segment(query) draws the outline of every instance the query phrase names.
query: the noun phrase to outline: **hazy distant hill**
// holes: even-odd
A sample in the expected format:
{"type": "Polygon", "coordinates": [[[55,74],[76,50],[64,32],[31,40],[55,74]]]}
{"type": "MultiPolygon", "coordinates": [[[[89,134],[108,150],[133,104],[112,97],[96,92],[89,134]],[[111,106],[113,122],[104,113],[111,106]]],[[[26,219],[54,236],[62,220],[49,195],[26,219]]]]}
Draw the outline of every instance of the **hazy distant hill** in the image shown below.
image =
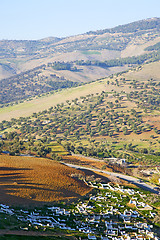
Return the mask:
{"type": "Polygon", "coordinates": [[[0,63],[0,76],[3,78],[9,77],[16,74],[16,70],[9,65],[7,64],[0,63]]]}
{"type": "Polygon", "coordinates": [[[134,33],[140,30],[144,30],[155,29],[160,30],[160,18],[158,18],[154,17],[156,18],[151,18],[144,20],[137,21],[123,25],[120,25],[110,29],[99,30],[94,32],[88,32],[91,33],[100,34],[108,32],[111,33],[116,33],[120,32],[125,33],[134,33]]]}
{"type": "Polygon", "coordinates": [[[93,81],[97,79],[102,78],[117,72],[123,71],[135,65],[144,63],[147,61],[155,61],[160,59],[160,50],[159,46],[160,42],[160,18],[152,18],[123,25],[110,29],[100,30],[79,35],[63,38],[57,38],[51,37],[35,41],[5,40],[0,41],[0,79],[3,79],[0,84],[1,98],[1,104],[26,98],[57,89],[75,85],[75,83],[93,81]],[[55,64],[55,61],[58,62],[58,68],[55,64]]]}

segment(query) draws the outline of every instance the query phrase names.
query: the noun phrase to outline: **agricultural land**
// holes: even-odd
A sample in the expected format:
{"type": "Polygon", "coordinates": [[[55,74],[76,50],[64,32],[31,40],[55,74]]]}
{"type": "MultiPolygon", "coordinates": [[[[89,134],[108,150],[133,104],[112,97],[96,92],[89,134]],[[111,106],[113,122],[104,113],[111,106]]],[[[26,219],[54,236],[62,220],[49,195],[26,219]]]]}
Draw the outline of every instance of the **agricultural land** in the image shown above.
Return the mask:
{"type": "Polygon", "coordinates": [[[160,235],[160,29],[160,18],[154,18],[136,22],[111,29],[102,30],[66,38],[50,38],[34,41],[0,41],[0,167],[0,239],[4,240],[39,239],[45,240],[60,239],[116,239],[159,239],[160,235]]]}

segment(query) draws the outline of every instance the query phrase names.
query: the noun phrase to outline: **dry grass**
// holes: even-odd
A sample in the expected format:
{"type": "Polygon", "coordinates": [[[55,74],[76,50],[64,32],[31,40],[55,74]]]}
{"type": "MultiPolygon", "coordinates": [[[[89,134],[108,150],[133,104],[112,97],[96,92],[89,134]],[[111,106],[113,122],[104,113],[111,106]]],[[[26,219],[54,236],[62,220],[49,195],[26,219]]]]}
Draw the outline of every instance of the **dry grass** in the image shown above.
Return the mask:
{"type": "Polygon", "coordinates": [[[89,192],[90,188],[88,187],[82,182],[71,177],[71,174],[75,173],[79,173],[83,174],[82,172],[75,169],[70,168],[59,163],[55,161],[41,158],[25,157],[12,156],[0,155],[0,194],[1,202],[5,203],[14,204],[21,204],[44,203],[75,198],[82,196],[89,192]]]}
{"type": "Polygon", "coordinates": [[[131,71],[123,75],[128,79],[134,79],[140,81],[138,80],[144,81],[152,78],[156,80],[160,80],[160,61],[156,62],[155,62],[148,64],[144,65],[141,70],[135,71],[131,71]]]}
{"type": "Polygon", "coordinates": [[[17,105],[15,105],[3,108],[0,109],[0,122],[4,120],[9,120],[12,118],[24,117],[29,116],[33,113],[45,110],[52,106],[66,102],[66,100],[70,100],[70,101],[76,98],[80,98],[81,96],[85,96],[89,94],[94,94],[99,93],[103,91],[111,92],[113,90],[119,92],[123,90],[127,92],[129,92],[130,91],[128,86],[123,87],[119,87],[114,85],[107,85],[106,83],[107,79],[96,82],[95,82],[81,86],[74,88],[65,89],[60,92],[54,94],[50,94],[45,96],[28,101],[23,102],[25,103],[20,103],[17,105]]]}

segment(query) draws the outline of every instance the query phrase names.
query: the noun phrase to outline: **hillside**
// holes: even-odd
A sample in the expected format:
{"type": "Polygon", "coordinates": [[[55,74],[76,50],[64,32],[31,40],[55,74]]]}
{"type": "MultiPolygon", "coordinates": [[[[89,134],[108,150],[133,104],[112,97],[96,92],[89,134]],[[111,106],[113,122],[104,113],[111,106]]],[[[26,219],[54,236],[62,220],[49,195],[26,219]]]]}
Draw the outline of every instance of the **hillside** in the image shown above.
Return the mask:
{"type": "MultiPolygon", "coordinates": [[[[63,145],[67,144],[67,151],[70,151],[70,145],[73,146],[72,151],[85,154],[89,156],[104,157],[122,157],[127,158],[129,162],[136,164],[140,161],[143,164],[148,164],[152,166],[158,164],[160,160],[159,155],[160,129],[160,108],[159,110],[160,101],[159,94],[160,80],[159,76],[160,62],[154,62],[137,67],[124,73],[116,74],[107,78],[78,87],[64,90],[58,93],[45,95],[26,102],[11,106],[2,108],[0,114],[2,121],[0,125],[1,132],[9,141],[10,137],[9,133],[15,132],[23,141],[31,136],[35,142],[32,147],[28,146],[20,147],[17,140],[9,143],[9,145],[2,145],[2,149],[15,153],[30,151],[41,156],[37,147],[36,141],[45,139],[46,142],[58,141],[63,141],[63,145]],[[10,121],[5,120],[10,119],[10,121]]],[[[46,154],[42,148],[42,156],[46,154]]]]}
{"type": "MultiPolygon", "coordinates": [[[[97,55],[99,60],[92,59],[86,60],[87,59],[60,61],[53,61],[39,66],[6,79],[0,81],[1,92],[0,125],[1,134],[0,152],[8,152],[12,155],[26,154],[30,154],[41,157],[48,157],[59,160],[64,153],[60,152],[54,152],[52,146],[56,141],[64,148],[67,153],[71,152],[99,158],[125,158],[129,164],[133,164],[135,169],[120,170],[135,174],[136,170],[136,166],[158,167],[160,160],[159,144],[160,140],[160,51],[159,37],[157,35],[159,23],[158,19],[145,20],[144,26],[140,21],[139,30],[135,31],[133,26],[131,33],[133,37],[137,37],[137,42],[118,51],[123,51],[123,58],[107,59],[100,58],[100,50],[83,50],[84,56],[97,55]],[[148,37],[144,38],[144,32],[148,31],[146,24],[147,22],[149,28],[157,21],[157,27],[152,28],[156,33],[152,35],[149,34],[150,42],[148,41],[148,37]],[[103,74],[107,74],[107,70],[109,76],[96,80],[97,76],[103,74]],[[129,48],[131,53],[133,49],[137,49],[137,55],[129,55],[129,48]],[[143,33],[139,34],[143,25],[144,28],[143,33]],[[94,74],[94,81],[88,83],[92,78],[94,74]],[[114,68],[115,74],[112,74],[114,68]]],[[[65,42],[67,47],[67,39],[57,39],[53,44],[65,42]]],[[[93,33],[88,33],[82,37],[91,37],[93,33]]],[[[111,33],[106,32],[102,34],[117,34],[117,30],[111,33]]],[[[94,33],[97,39],[101,36],[99,33],[94,33]]],[[[148,181],[152,181],[151,177],[148,181]]]]}
{"type": "Polygon", "coordinates": [[[22,103],[24,99],[35,97],[43,94],[56,91],[60,89],[68,88],[77,86],[84,82],[84,83],[97,80],[99,78],[105,77],[117,72],[128,69],[124,66],[117,66],[110,68],[101,68],[97,66],[79,66],[74,63],[65,63],[57,62],[55,63],[50,63],[46,65],[45,64],[33,69],[0,81],[0,90],[1,94],[0,99],[0,106],[3,106],[3,104],[7,104],[11,102],[21,101],[22,103]]]}
{"type": "Polygon", "coordinates": [[[75,198],[77,198],[84,195],[90,191],[90,188],[81,181],[72,178],[72,174],[83,174],[81,171],[75,170],[61,164],[55,161],[41,158],[25,157],[16,157],[0,155],[0,164],[1,162],[0,170],[1,176],[0,189],[0,193],[1,203],[16,205],[18,204],[23,205],[48,203],[50,202],[75,198]]]}
{"type": "Polygon", "coordinates": [[[135,22],[121,26],[116,27],[112,29],[107,29],[64,38],[48,38],[35,41],[20,41],[4,40],[0,41],[0,91],[2,92],[0,102],[2,105],[10,102],[21,100],[55,90],[72,86],[74,81],[75,83],[95,81],[97,79],[103,78],[115,73],[123,71],[138,64],[142,64],[147,61],[154,61],[160,59],[160,55],[158,45],[160,41],[160,18],[154,18],[135,22]],[[57,61],[61,66],[58,68],[54,67],[57,61]]]}
{"type": "Polygon", "coordinates": [[[88,61],[81,60],[68,62],[64,62],[56,61],[51,63],[45,64],[35,68],[0,81],[0,92],[1,90],[0,103],[3,108],[3,104],[7,104],[11,102],[22,101],[27,98],[31,98],[42,94],[51,92],[56,91],[60,89],[73,87],[89,82],[109,76],[115,73],[121,72],[125,70],[134,68],[142,64],[153,62],[160,60],[160,51],[158,47],[160,45],[156,44],[145,48],[147,53],[137,56],[127,57],[102,61],[103,60],[86,60],[88,61]],[[153,51],[149,50],[152,49],[153,51]]]}
{"type": "MultiPolygon", "coordinates": [[[[29,116],[35,112],[42,111],[58,104],[64,103],[68,100],[71,101],[78,97],[82,97],[94,93],[92,94],[100,93],[104,90],[109,92],[114,91],[120,92],[126,90],[124,91],[129,92],[132,90],[126,85],[122,86],[118,86],[110,84],[111,85],[105,84],[109,80],[110,82],[110,78],[105,78],[99,81],[95,81],[95,82],[76,87],[76,88],[67,89],[63,89],[62,91],[43,95],[38,97],[27,99],[28,100],[17,104],[12,104],[7,107],[0,108],[0,121],[6,120],[10,120],[12,118],[25,116],[29,116]]],[[[124,77],[127,79],[136,80],[140,82],[142,81],[146,81],[151,78],[155,79],[158,83],[160,80],[160,63],[158,60],[157,62],[149,63],[135,69],[131,70],[126,73],[119,74],[120,78],[124,77]]],[[[113,82],[116,78],[117,74],[114,74],[113,82]]]]}
{"type": "MultiPolygon", "coordinates": [[[[160,234],[160,91],[160,18],[151,18],[144,20],[138,21],[108,29],[103,29],[65,38],[49,37],[38,40],[0,40],[0,206],[0,239],[73,239],[157,239],[160,234]]],[[[54,4],[54,10],[58,11],[57,5],[54,4]]],[[[61,15],[64,13],[60,4],[61,15]]],[[[37,21],[42,30],[42,24],[37,21]]]]}

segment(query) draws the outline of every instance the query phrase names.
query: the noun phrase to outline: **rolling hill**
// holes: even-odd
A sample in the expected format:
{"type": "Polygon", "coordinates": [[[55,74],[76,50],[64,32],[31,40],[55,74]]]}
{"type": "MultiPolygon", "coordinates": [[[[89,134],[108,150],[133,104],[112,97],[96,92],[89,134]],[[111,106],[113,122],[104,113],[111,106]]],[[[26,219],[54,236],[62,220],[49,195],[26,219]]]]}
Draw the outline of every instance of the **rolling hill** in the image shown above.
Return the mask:
{"type": "MultiPolygon", "coordinates": [[[[57,92],[53,92],[30,98],[27,99],[27,100],[8,105],[8,106],[1,107],[0,112],[0,121],[6,120],[10,120],[12,118],[25,116],[29,116],[35,112],[39,112],[49,108],[58,104],[65,103],[67,100],[72,101],[77,97],[79,98],[91,94],[101,93],[103,91],[109,91],[107,92],[115,91],[120,92],[125,90],[127,93],[133,90],[126,85],[122,86],[110,85],[106,84],[108,80],[111,81],[110,77],[96,81],[80,86],[74,87],[67,89],[63,89],[57,92]]],[[[145,64],[140,67],[130,70],[125,73],[115,74],[112,81],[114,82],[118,74],[122,79],[124,78],[132,80],[136,80],[139,82],[147,81],[150,79],[155,79],[159,84],[160,78],[160,61],[156,61],[156,62],[145,64]]]]}
{"type": "MultiPolygon", "coordinates": [[[[52,37],[35,41],[0,41],[0,161],[0,193],[1,203],[18,207],[23,206],[28,207],[53,205],[55,202],[68,206],[68,203],[79,199],[79,205],[82,198],[88,199],[85,195],[93,196],[96,191],[100,197],[100,181],[118,186],[123,185],[122,189],[125,190],[127,186],[133,187],[134,181],[128,183],[124,180],[128,176],[138,177],[137,183],[138,187],[151,184],[150,190],[154,191],[157,195],[149,193],[145,196],[136,186],[135,200],[139,194],[145,203],[149,204],[156,215],[152,218],[146,215],[147,210],[151,215],[151,210],[137,208],[138,213],[143,210],[142,222],[148,222],[159,225],[158,197],[160,173],[160,18],[152,18],[112,28],[61,39],[52,37]],[[126,175],[123,179],[110,175],[109,171],[126,175]],[[86,167],[82,171],[81,167],[86,167]]],[[[108,201],[113,197],[113,206],[119,207],[118,211],[124,211],[124,206],[135,211],[135,205],[129,204],[134,194],[118,189],[119,198],[111,196],[108,201]],[[119,204],[115,203],[122,199],[122,193],[128,198],[119,204]]],[[[108,203],[106,208],[103,200],[100,204],[97,197],[96,201],[97,209],[88,208],[90,216],[104,213],[108,217],[108,203]]],[[[71,222],[78,214],[83,224],[82,215],[78,213],[76,208],[75,214],[71,213],[71,222]]],[[[51,228],[48,224],[43,233],[39,227],[33,230],[43,234],[51,228]]],[[[2,218],[8,229],[8,222],[1,211],[2,218]]],[[[13,216],[9,215],[9,224],[13,216]]],[[[87,202],[92,204],[92,197],[87,202]]],[[[58,221],[62,218],[56,214],[58,221]]],[[[107,195],[104,188],[103,193],[107,195]]]]}
{"type": "MultiPolygon", "coordinates": [[[[31,136],[35,139],[48,138],[52,141],[56,139],[74,143],[76,147],[78,140],[83,146],[83,151],[89,151],[84,146],[86,145],[90,146],[92,141],[98,144],[111,147],[111,154],[102,152],[108,156],[112,156],[123,153],[125,155],[125,144],[134,154],[134,162],[139,157],[143,159],[142,152],[145,151],[154,155],[153,159],[148,158],[146,161],[153,164],[159,160],[159,137],[160,131],[159,127],[160,119],[159,108],[160,100],[159,95],[160,77],[160,60],[159,27],[159,19],[155,18],[141,21],[113,29],[95,32],[63,39],[50,38],[41,40],[37,48],[33,42],[32,57],[28,55],[24,56],[26,65],[35,60],[33,56],[37,50],[42,53],[41,57],[36,57],[42,60],[40,65],[11,77],[0,81],[1,96],[0,123],[1,134],[5,136],[13,132],[18,135],[23,141],[31,136]],[[59,59],[45,63],[49,58],[42,57],[42,55],[52,47],[58,49],[54,56],[68,56],[74,52],[74,59],[68,58],[63,61],[59,59]],[[111,45],[104,47],[102,35],[107,39],[105,44],[112,43],[112,50],[111,45]],[[114,150],[118,149],[121,151],[113,154],[113,141],[117,144],[114,150]],[[119,54],[119,57],[109,55],[110,52],[119,54]],[[92,44],[87,45],[93,36],[92,44]],[[43,43],[49,48],[42,48],[43,43]],[[75,56],[81,52],[79,59],[75,56]],[[86,49],[83,49],[84,40],[86,49]],[[59,53],[62,49],[63,44],[63,53],[59,53]],[[105,52],[107,57],[102,57],[105,52]],[[134,142],[134,147],[129,145],[134,142]],[[86,57],[81,59],[82,54],[86,57]],[[98,76],[100,79],[96,80],[98,76]]],[[[17,149],[17,144],[10,145],[0,146],[8,151],[17,149]]],[[[8,46],[15,48],[18,47],[10,42],[8,46]]],[[[25,45],[26,49],[30,47],[29,43],[25,45]]],[[[132,154],[128,157],[132,161],[132,154]]],[[[100,150],[96,146],[96,152],[100,150]]],[[[38,151],[35,145],[35,151],[38,151]]],[[[18,147],[18,152],[21,152],[18,147]]]]}
{"type": "MultiPolygon", "coordinates": [[[[127,156],[131,162],[137,163],[137,159],[142,159],[142,161],[152,164],[159,162],[160,120],[159,108],[160,102],[159,92],[160,80],[159,75],[160,61],[146,63],[133,69],[123,73],[119,73],[109,77],[80,86],[63,90],[59,92],[47,94],[37,98],[37,97],[12,106],[1,108],[0,113],[1,122],[0,126],[2,135],[8,136],[5,134],[15,132],[22,139],[29,139],[31,135],[34,140],[46,138],[51,140],[48,141],[62,140],[66,143],[74,145],[77,153],[83,153],[91,155],[99,154],[98,158],[103,152],[103,156],[113,157],[116,156],[127,156]],[[148,157],[142,154],[144,153],[150,154],[148,157]],[[105,152],[105,149],[109,149],[110,152],[105,152]],[[129,146],[127,150],[125,146],[129,146]]],[[[13,150],[15,153],[17,146],[14,142],[13,146],[3,146],[8,151],[13,150]]],[[[38,151],[36,144],[32,151],[38,151]]],[[[22,152],[28,151],[26,147],[22,152]]],[[[18,148],[18,152],[22,151],[18,148]]]]}
{"type": "Polygon", "coordinates": [[[0,104],[4,104],[32,97],[45,93],[60,89],[78,85],[79,83],[95,81],[97,79],[103,78],[111,75],[131,68],[149,61],[155,61],[160,59],[159,45],[160,39],[160,18],[153,18],[135,22],[110,29],[100,30],[79,35],[62,38],[47,38],[35,41],[0,40],[0,87],[1,95],[0,104]]]}

